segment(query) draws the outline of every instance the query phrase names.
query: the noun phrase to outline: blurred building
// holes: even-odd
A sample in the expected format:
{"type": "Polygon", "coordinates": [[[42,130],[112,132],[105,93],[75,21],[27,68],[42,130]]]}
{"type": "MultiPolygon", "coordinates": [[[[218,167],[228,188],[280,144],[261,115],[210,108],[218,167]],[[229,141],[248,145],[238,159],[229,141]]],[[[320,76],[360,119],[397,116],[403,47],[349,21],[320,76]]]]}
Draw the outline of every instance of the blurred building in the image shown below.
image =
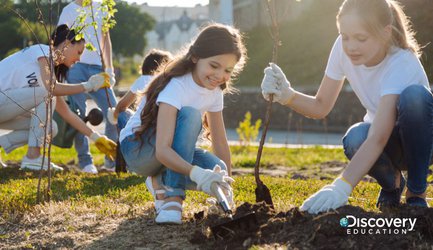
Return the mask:
{"type": "MultiPolygon", "coordinates": [[[[269,25],[270,21],[269,12],[268,14],[266,1],[262,0],[209,0],[209,18],[214,21],[232,24],[236,27],[244,31],[247,31],[258,26],[269,25]],[[230,18],[230,12],[232,19],[232,23],[227,22],[230,18]]],[[[294,19],[298,17],[304,9],[309,7],[313,0],[304,0],[300,1],[292,0],[272,0],[271,3],[275,2],[277,18],[280,22],[294,19]]]]}
{"type": "Polygon", "coordinates": [[[147,32],[146,37],[148,44],[146,51],[153,48],[163,49],[175,53],[194,38],[197,33],[200,26],[209,21],[208,16],[208,6],[197,5],[194,7],[164,7],[148,6],[147,4],[137,5],[141,10],[152,16],[156,20],[156,24],[154,30],[147,32]]]}

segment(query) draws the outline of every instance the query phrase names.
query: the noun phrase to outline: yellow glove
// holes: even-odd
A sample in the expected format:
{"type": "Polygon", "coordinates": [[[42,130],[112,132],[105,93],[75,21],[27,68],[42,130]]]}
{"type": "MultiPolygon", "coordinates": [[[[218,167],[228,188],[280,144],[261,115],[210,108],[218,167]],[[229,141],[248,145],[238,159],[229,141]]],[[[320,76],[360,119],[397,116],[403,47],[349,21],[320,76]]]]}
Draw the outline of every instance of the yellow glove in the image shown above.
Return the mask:
{"type": "Polygon", "coordinates": [[[102,73],[96,74],[91,76],[87,82],[80,83],[83,85],[83,86],[86,92],[89,92],[96,91],[101,88],[110,88],[110,78],[108,74],[104,72],[102,73]]]}
{"type": "Polygon", "coordinates": [[[104,72],[99,74],[103,75],[104,78],[104,82],[100,88],[110,88],[111,86],[111,79],[110,75],[106,72],[104,72]]]}
{"type": "Polygon", "coordinates": [[[117,146],[115,142],[109,139],[104,135],[102,136],[96,132],[95,132],[90,135],[90,139],[95,142],[95,146],[97,147],[99,151],[106,155],[110,160],[114,161],[116,156],[116,154],[117,146]]]}

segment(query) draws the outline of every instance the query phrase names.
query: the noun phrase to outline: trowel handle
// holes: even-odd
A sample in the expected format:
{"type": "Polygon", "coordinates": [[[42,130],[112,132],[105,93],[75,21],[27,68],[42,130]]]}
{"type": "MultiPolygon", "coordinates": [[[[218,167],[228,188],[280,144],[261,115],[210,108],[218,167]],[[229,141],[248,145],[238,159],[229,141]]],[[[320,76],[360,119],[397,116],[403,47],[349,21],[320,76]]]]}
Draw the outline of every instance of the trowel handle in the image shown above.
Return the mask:
{"type": "Polygon", "coordinates": [[[220,186],[217,182],[213,182],[211,185],[211,190],[212,192],[215,196],[219,204],[225,213],[230,214],[232,213],[232,211],[229,203],[225,194],[220,186]]]}

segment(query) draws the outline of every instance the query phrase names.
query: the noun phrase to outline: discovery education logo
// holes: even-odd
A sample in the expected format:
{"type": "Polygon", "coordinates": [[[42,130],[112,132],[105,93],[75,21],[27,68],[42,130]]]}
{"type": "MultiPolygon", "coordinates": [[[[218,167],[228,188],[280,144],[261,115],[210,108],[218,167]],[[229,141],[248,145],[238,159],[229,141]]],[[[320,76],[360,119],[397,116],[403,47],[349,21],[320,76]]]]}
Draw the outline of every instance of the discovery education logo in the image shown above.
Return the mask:
{"type": "Polygon", "coordinates": [[[346,233],[350,235],[367,234],[397,235],[402,234],[406,234],[414,229],[417,218],[358,218],[352,215],[348,215],[340,219],[340,226],[346,229],[346,233]]]}

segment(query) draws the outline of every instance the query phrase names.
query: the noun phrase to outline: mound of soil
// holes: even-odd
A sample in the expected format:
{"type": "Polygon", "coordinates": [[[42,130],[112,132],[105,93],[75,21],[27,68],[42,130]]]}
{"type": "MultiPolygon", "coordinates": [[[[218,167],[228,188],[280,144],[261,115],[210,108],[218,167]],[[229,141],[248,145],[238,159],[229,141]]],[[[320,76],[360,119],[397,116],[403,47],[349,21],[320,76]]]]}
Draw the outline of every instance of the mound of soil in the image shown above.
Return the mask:
{"type": "Polygon", "coordinates": [[[338,249],[342,248],[361,249],[431,249],[433,245],[433,208],[415,208],[403,206],[393,210],[388,210],[382,213],[367,212],[358,207],[345,206],[334,211],[314,216],[304,212],[300,212],[298,208],[293,208],[286,212],[276,213],[264,204],[253,204],[245,203],[236,210],[234,219],[239,218],[246,214],[255,213],[255,225],[251,225],[251,220],[247,220],[243,226],[241,219],[239,223],[230,223],[227,233],[222,236],[209,233],[208,229],[225,222],[230,221],[228,217],[222,218],[216,215],[210,215],[200,220],[196,220],[196,223],[204,223],[204,229],[196,230],[190,238],[191,243],[199,245],[204,248],[223,249],[234,249],[247,248],[253,245],[284,245],[289,248],[310,249],[338,249]],[[362,227],[362,223],[357,226],[347,226],[346,216],[350,216],[350,225],[357,218],[361,220],[373,218],[371,223],[378,222],[371,227],[362,227]],[[400,218],[400,223],[380,225],[386,221],[394,220],[400,218]],[[416,223],[410,232],[409,218],[416,223]],[[407,217],[405,227],[401,222],[407,217]]]}

